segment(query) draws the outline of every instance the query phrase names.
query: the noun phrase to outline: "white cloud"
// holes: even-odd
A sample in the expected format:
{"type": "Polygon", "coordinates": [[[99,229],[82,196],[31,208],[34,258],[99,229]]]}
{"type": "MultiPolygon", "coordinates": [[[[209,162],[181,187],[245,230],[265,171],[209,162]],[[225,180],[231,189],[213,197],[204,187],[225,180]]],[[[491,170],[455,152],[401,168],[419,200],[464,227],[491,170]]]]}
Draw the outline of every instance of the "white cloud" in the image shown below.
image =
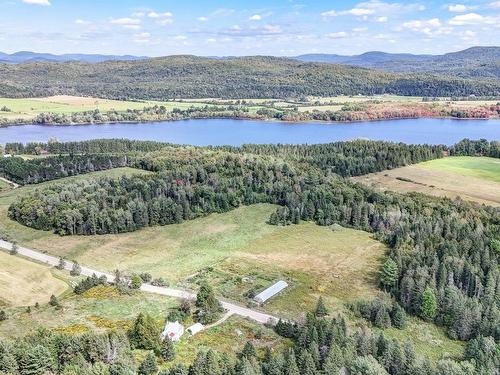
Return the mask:
{"type": "Polygon", "coordinates": [[[250,21],[258,21],[262,20],[262,16],[258,14],[254,14],[256,15],[253,15],[250,17],[249,18],[250,21]]]}
{"type": "Polygon", "coordinates": [[[432,18],[434,19],[424,20],[414,20],[403,23],[403,27],[414,30],[415,31],[419,31],[419,29],[426,27],[430,27],[434,28],[442,26],[441,25],[441,21],[437,18],[432,18]]]}
{"type": "Polygon", "coordinates": [[[91,22],[86,20],[81,19],[77,19],[73,22],[75,22],[75,24],[82,25],[87,25],[91,24],[91,22]]]}
{"type": "Polygon", "coordinates": [[[148,13],[147,16],[151,18],[168,18],[173,16],[174,15],[170,12],[158,13],[154,11],[152,11],[148,13]]]}
{"type": "Polygon", "coordinates": [[[483,16],[479,14],[475,13],[467,13],[469,14],[460,15],[453,17],[449,22],[450,25],[458,26],[469,25],[492,24],[493,24],[499,21],[498,17],[487,16],[483,16]]]}
{"type": "Polygon", "coordinates": [[[347,15],[358,16],[364,16],[373,14],[376,12],[372,9],[358,8],[353,8],[353,9],[342,11],[331,10],[320,14],[324,17],[334,17],[347,15]]]}
{"type": "Polygon", "coordinates": [[[145,12],[139,11],[137,12],[132,13],[132,17],[136,17],[141,18],[145,16],[145,12]]]}
{"type": "Polygon", "coordinates": [[[206,40],[208,43],[215,43],[218,41],[214,38],[210,38],[206,40]]]}
{"type": "Polygon", "coordinates": [[[441,21],[437,18],[425,20],[414,20],[403,23],[402,27],[415,32],[421,33],[425,35],[429,38],[432,38],[439,35],[447,35],[451,34],[453,30],[451,27],[447,27],[443,26],[441,21]]]}
{"type": "Polygon", "coordinates": [[[112,19],[110,22],[115,25],[119,25],[125,28],[133,29],[138,30],[136,29],[140,29],[141,21],[141,20],[136,18],[132,18],[124,17],[126,18],[112,19]]]}
{"type": "Polygon", "coordinates": [[[209,20],[208,17],[204,16],[201,16],[196,19],[199,21],[205,22],[209,20]]]}
{"type": "Polygon", "coordinates": [[[383,16],[376,18],[376,22],[380,23],[384,23],[388,22],[388,17],[384,16],[383,16]]]}
{"type": "Polygon", "coordinates": [[[491,8],[498,9],[500,9],[500,1],[495,1],[490,3],[487,5],[491,8]]]}
{"type": "Polygon", "coordinates": [[[448,10],[451,12],[458,13],[462,13],[467,11],[468,9],[469,11],[469,7],[463,4],[451,4],[448,6],[448,10]]]}
{"type": "Polygon", "coordinates": [[[23,3],[35,5],[48,6],[52,5],[51,4],[49,0],[23,0],[23,3]]]}
{"type": "Polygon", "coordinates": [[[346,38],[350,35],[347,32],[343,31],[339,32],[330,33],[326,35],[328,38],[335,39],[341,39],[346,38]]]}
{"type": "Polygon", "coordinates": [[[177,36],[173,36],[172,39],[175,40],[179,41],[183,41],[188,39],[188,37],[184,35],[175,35],[177,36]]]}

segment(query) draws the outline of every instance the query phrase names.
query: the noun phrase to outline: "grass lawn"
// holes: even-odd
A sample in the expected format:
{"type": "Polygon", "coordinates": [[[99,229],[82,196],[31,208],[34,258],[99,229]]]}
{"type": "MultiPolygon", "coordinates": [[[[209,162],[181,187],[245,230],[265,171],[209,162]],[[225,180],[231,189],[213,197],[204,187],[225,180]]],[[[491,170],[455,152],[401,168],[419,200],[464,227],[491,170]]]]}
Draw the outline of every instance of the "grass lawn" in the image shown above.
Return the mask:
{"type": "Polygon", "coordinates": [[[0,193],[4,192],[9,191],[12,189],[12,186],[8,183],[5,181],[0,179],[0,193]]]}
{"type": "Polygon", "coordinates": [[[457,197],[474,202],[500,207],[500,163],[498,159],[482,157],[447,157],[409,166],[352,178],[355,180],[372,186],[381,190],[389,190],[405,192],[419,192],[431,195],[448,197],[453,198],[457,197]]]}
{"type": "Polygon", "coordinates": [[[19,257],[10,255],[4,251],[0,251],[0,306],[27,306],[35,304],[36,302],[43,303],[47,302],[52,294],[59,295],[68,288],[68,284],[54,276],[49,267],[26,260],[19,257]]]}

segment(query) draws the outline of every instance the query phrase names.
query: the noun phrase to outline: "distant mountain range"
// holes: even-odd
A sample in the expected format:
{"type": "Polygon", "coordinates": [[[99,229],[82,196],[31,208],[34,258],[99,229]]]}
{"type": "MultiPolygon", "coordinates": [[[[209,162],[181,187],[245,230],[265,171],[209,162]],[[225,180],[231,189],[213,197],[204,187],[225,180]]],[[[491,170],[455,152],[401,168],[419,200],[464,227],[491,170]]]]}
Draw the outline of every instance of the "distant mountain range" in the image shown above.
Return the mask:
{"type": "MultiPolygon", "coordinates": [[[[402,53],[395,54],[376,51],[350,56],[331,54],[307,54],[293,57],[293,59],[306,62],[326,63],[348,65],[367,68],[399,73],[428,73],[465,78],[486,78],[500,79],[500,47],[472,47],[466,50],[439,55],[419,55],[402,53]]],[[[82,54],[68,54],[58,55],[47,53],[39,53],[27,51],[21,51],[12,54],[0,53],[0,63],[12,63],[17,64],[31,62],[65,62],[74,61],[92,63],[96,63],[108,61],[133,61],[149,59],[145,56],[120,55],[82,54]]],[[[213,59],[231,59],[231,57],[209,57],[213,59]]]]}
{"type": "Polygon", "coordinates": [[[368,52],[360,55],[348,56],[332,54],[307,54],[294,57],[295,59],[306,62],[314,62],[349,65],[400,73],[411,72],[431,73],[455,76],[469,78],[475,77],[492,78],[500,78],[500,47],[473,47],[466,50],[439,55],[394,54],[382,52],[368,52]]]}
{"type": "Polygon", "coordinates": [[[59,62],[78,61],[82,62],[95,63],[107,61],[131,61],[147,59],[148,57],[143,56],[121,55],[111,55],[89,54],[66,54],[58,55],[47,53],[39,53],[27,51],[20,51],[12,54],[7,54],[0,51],[0,63],[15,63],[38,62],[59,62]]]}

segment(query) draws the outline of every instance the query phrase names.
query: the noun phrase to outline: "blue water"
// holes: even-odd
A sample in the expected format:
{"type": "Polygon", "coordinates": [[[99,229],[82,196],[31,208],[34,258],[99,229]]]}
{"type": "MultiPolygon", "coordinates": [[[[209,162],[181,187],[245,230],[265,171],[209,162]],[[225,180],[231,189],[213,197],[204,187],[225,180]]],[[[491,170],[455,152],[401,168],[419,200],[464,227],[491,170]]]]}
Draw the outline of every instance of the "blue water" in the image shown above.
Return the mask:
{"type": "Polygon", "coordinates": [[[240,145],[246,143],[266,143],[311,144],[350,140],[359,138],[410,143],[453,144],[464,138],[477,139],[500,140],[500,120],[462,120],[440,119],[417,119],[348,123],[321,123],[317,122],[301,123],[291,123],[272,121],[217,119],[200,119],[196,120],[172,121],[132,124],[126,123],[91,125],[54,126],[38,125],[12,126],[0,129],[0,144],[11,142],[45,142],[53,136],[60,141],[74,141],[101,138],[123,138],[139,140],[151,140],[203,146],[208,145],[240,145]]]}

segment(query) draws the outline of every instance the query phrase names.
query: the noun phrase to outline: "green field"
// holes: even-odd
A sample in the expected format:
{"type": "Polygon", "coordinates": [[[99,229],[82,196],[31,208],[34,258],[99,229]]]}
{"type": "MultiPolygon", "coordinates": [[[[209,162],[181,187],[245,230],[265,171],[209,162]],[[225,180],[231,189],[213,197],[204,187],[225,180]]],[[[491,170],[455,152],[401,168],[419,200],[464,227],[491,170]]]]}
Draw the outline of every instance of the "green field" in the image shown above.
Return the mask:
{"type": "Polygon", "coordinates": [[[470,201],[493,206],[500,206],[500,161],[494,158],[480,157],[447,157],[422,163],[357,177],[352,179],[382,190],[388,190],[404,192],[418,192],[430,195],[448,197],[454,199],[458,197],[470,201]]]}
{"type": "Polygon", "coordinates": [[[495,158],[481,157],[451,157],[434,160],[418,164],[423,168],[448,172],[452,172],[464,176],[469,176],[500,183],[500,160],[495,158]]]}
{"type": "Polygon", "coordinates": [[[0,111],[0,118],[13,119],[32,119],[41,113],[49,113],[68,114],[98,109],[102,112],[107,112],[113,110],[120,112],[129,109],[142,109],[145,107],[150,107],[156,105],[163,105],[169,110],[176,108],[187,108],[192,106],[205,105],[204,103],[196,102],[169,102],[147,101],[123,101],[86,97],[60,96],[41,98],[15,99],[7,98],[0,98],[0,108],[6,107],[12,111],[7,112],[5,111],[0,111]]]}

